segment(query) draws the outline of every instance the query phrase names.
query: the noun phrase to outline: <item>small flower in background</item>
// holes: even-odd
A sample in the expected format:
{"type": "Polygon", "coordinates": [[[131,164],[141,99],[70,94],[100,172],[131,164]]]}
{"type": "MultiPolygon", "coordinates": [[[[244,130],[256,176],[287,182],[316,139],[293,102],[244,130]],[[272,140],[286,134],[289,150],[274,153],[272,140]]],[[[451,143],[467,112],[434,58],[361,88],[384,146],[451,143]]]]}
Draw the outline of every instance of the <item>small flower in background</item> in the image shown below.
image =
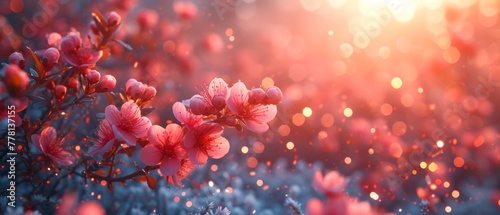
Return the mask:
{"type": "Polygon", "coordinates": [[[190,2],[176,1],[173,4],[173,6],[174,10],[181,19],[189,21],[194,19],[197,17],[198,9],[197,11],[197,7],[194,3],[190,2]]]}
{"type": "Polygon", "coordinates": [[[153,10],[143,9],[138,14],[136,18],[136,20],[142,30],[147,30],[151,29],[158,24],[159,17],[157,12],[153,10]]]}
{"type": "Polygon", "coordinates": [[[85,47],[80,36],[79,32],[73,32],[62,38],[61,45],[62,57],[65,62],[73,66],[81,69],[80,71],[84,73],[88,72],[87,68],[93,68],[97,62],[101,58],[103,54],[103,50],[95,50],[89,47],[85,47]]]}
{"type": "Polygon", "coordinates": [[[27,73],[20,69],[17,65],[11,64],[10,64],[4,67],[4,75],[2,78],[3,83],[5,84],[5,88],[9,95],[15,97],[19,97],[23,95],[26,91],[30,85],[29,77],[28,77],[27,73]]]}
{"type": "Polygon", "coordinates": [[[240,81],[232,86],[230,90],[230,95],[227,101],[227,105],[230,110],[237,116],[242,120],[245,125],[250,131],[257,132],[264,132],[268,130],[269,126],[267,123],[274,119],[277,113],[276,105],[272,104],[267,105],[259,104],[251,104],[248,102],[249,96],[250,91],[246,88],[245,84],[240,81]]]}
{"type": "Polygon", "coordinates": [[[323,178],[323,175],[319,170],[314,173],[313,187],[317,190],[323,193],[328,196],[333,195],[337,195],[340,193],[344,192],[344,191],[347,181],[339,172],[335,171],[332,171],[328,172],[323,178]]]}
{"type": "Polygon", "coordinates": [[[9,57],[9,64],[13,64],[18,66],[20,69],[24,69],[26,62],[23,56],[20,52],[13,52],[9,57]]]}
{"type": "Polygon", "coordinates": [[[222,136],[223,128],[221,125],[214,123],[204,123],[191,130],[187,133],[184,141],[184,145],[188,150],[188,155],[191,161],[196,165],[202,165],[206,163],[209,156],[215,159],[221,158],[227,154],[229,150],[230,145],[227,139],[222,136]]]}
{"type": "Polygon", "coordinates": [[[165,129],[157,125],[151,126],[148,131],[148,138],[150,142],[141,150],[140,157],[142,162],[150,166],[160,164],[160,172],[165,176],[172,176],[180,170],[181,166],[181,160],[186,157],[186,150],[182,147],[181,143],[184,137],[183,129],[178,124],[168,124],[165,129]]]}
{"type": "Polygon", "coordinates": [[[128,101],[122,105],[121,110],[118,110],[117,106],[111,105],[107,106],[105,110],[106,118],[110,123],[112,127],[114,133],[117,139],[120,140],[125,141],[128,145],[135,146],[137,139],[142,137],[146,137],[147,131],[152,125],[150,120],[146,117],[141,116],[141,111],[138,105],[132,101],[128,101]]]}
{"type": "Polygon", "coordinates": [[[58,140],[56,131],[53,127],[49,126],[49,127],[44,128],[40,134],[35,134],[31,136],[31,138],[35,146],[43,152],[47,156],[52,160],[59,165],[64,166],[68,166],[74,164],[74,157],[68,152],[63,149],[61,145],[62,140],[58,140]]]}
{"type": "Polygon", "coordinates": [[[109,151],[115,143],[116,139],[111,125],[107,119],[103,119],[99,125],[97,133],[97,139],[96,139],[94,144],[90,149],[88,153],[88,154],[92,156],[98,154],[103,154],[109,151]]]}

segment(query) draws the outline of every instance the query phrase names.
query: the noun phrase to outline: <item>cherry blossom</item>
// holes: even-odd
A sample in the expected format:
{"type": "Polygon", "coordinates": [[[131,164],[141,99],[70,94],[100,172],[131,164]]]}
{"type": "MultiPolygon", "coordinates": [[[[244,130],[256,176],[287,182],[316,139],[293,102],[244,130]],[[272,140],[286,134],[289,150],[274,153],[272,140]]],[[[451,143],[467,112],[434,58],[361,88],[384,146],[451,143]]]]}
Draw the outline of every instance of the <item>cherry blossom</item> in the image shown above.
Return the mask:
{"type": "Polygon", "coordinates": [[[343,192],[347,181],[339,172],[335,171],[328,172],[323,178],[323,174],[319,171],[316,171],[314,175],[313,186],[315,189],[323,193],[328,196],[331,195],[335,195],[340,193],[343,192]]]}
{"type": "Polygon", "coordinates": [[[188,159],[183,159],[181,162],[181,166],[177,173],[172,176],[166,176],[168,182],[178,187],[181,187],[182,185],[181,181],[187,177],[192,171],[194,168],[194,164],[188,159]]]}
{"type": "Polygon", "coordinates": [[[209,85],[208,88],[205,88],[200,91],[200,94],[194,95],[189,101],[188,105],[193,113],[198,115],[202,114],[205,115],[209,115],[214,114],[226,107],[226,101],[229,97],[229,92],[227,83],[223,79],[219,78],[214,78],[209,85]]]}
{"type": "Polygon", "coordinates": [[[79,32],[72,32],[66,36],[62,39],[61,44],[62,57],[64,61],[73,66],[79,68],[88,68],[93,67],[102,56],[104,51],[100,50],[95,50],[89,47],[84,47],[81,40],[79,32]]]}
{"type": "Polygon", "coordinates": [[[74,158],[69,152],[64,150],[61,145],[62,139],[61,141],[57,139],[57,135],[56,131],[53,127],[49,126],[49,127],[44,128],[40,134],[35,134],[31,136],[31,138],[35,146],[43,152],[47,156],[59,165],[64,166],[68,166],[74,164],[74,158]]]}
{"type": "Polygon", "coordinates": [[[209,156],[215,159],[221,158],[227,154],[229,150],[230,146],[228,140],[222,136],[223,128],[221,125],[214,123],[204,123],[191,130],[187,133],[184,142],[184,147],[188,149],[188,155],[191,161],[196,165],[202,165],[206,163],[209,156]]]}
{"type": "Polygon", "coordinates": [[[110,122],[114,133],[117,139],[120,140],[125,141],[128,145],[135,146],[137,139],[143,137],[147,136],[147,131],[151,126],[150,120],[146,117],[141,116],[141,111],[138,105],[131,101],[128,101],[122,105],[121,110],[118,110],[117,106],[111,105],[107,106],[105,110],[106,119],[110,122]]]}
{"type": "Polygon", "coordinates": [[[165,129],[157,125],[153,125],[148,131],[147,135],[150,143],[143,148],[140,154],[141,161],[150,166],[160,164],[160,172],[166,176],[172,176],[178,172],[181,167],[181,161],[186,155],[186,150],[182,147],[181,143],[184,137],[182,127],[176,124],[168,124],[165,129]]]}
{"type": "Polygon", "coordinates": [[[266,132],[269,128],[268,122],[272,120],[276,116],[277,112],[276,105],[271,104],[267,105],[259,104],[251,104],[248,102],[249,96],[249,91],[246,87],[245,84],[240,81],[232,86],[230,90],[230,95],[227,101],[227,106],[233,113],[237,115],[239,119],[243,121],[243,122],[250,131],[257,132],[266,132]]]}
{"type": "Polygon", "coordinates": [[[94,144],[90,150],[89,150],[88,154],[92,156],[98,154],[103,154],[109,151],[115,143],[116,139],[111,125],[107,119],[103,119],[99,125],[97,133],[97,138],[94,144]]]}

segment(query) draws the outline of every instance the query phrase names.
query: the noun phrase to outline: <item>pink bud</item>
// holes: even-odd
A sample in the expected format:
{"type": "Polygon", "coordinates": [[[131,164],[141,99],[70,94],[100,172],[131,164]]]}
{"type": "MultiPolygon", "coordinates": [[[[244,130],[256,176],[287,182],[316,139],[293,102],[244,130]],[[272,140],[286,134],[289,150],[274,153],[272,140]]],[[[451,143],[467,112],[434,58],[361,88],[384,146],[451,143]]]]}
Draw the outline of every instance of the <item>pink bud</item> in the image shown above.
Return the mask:
{"type": "Polygon", "coordinates": [[[145,90],[145,87],[143,83],[141,82],[136,82],[132,84],[130,88],[130,94],[131,98],[135,100],[141,98],[145,90]]]}
{"type": "Polygon", "coordinates": [[[90,72],[85,75],[85,76],[90,84],[95,84],[99,82],[101,77],[100,73],[98,71],[94,70],[90,70],[90,72]]]}
{"type": "Polygon", "coordinates": [[[5,75],[3,80],[10,95],[16,97],[20,96],[26,91],[30,84],[28,75],[16,65],[14,64],[10,64],[5,67],[5,75]]]}
{"type": "Polygon", "coordinates": [[[57,47],[61,44],[62,38],[62,37],[59,33],[53,32],[51,33],[46,36],[47,38],[48,45],[53,47],[57,47]]]}
{"type": "Polygon", "coordinates": [[[234,127],[237,123],[237,119],[233,116],[229,116],[225,117],[225,124],[229,125],[227,126],[232,126],[234,127]]]}
{"type": "Polygon", "coordinates": [[[159,17],[158,16],[157,12],[152,10],[147,10],[147,9],[139,12],[136,19],[139,25],[142,29],[148,29],[152,28],[157,25],[159,17]]]}
{"type": "Polygon", "coordinates": [[[67,86],[72,89],[78,89],[79,87],[79,82],[77,78],[73,77],[71,77],[68,81],[67,86]]]}
{"type": "Polygon", "coordinates": [[[176,1],[173,6],[175,11],[179,17],[185,20],[191,20],[197,17],[197,8],[195,4],[191,2],[186,2],[176,1]]]}
{"type": "Polygon", "coordinates": [[[115,11],[111,11],[107,16],[107,23],[108,27],[113,27],[119,25],[121,21],[121,16],[117,13],[115,11]]]}
{"type": "Polygon", "coordinates": [[[63,38],[61,42],[61,48],[62,52],[67,53],[69,53],[75,50],[78,46],[79,45],[75,42],[74,38],[70,37],[71,36],[67,36],[63,38]]]}
{"type": "Polygon", "coordinates": [[[281,91],[278,87],[274,86],[270,86],[266,91],[267,97],[265,100],[266,103],[269,104],[278,104],[280,101],[281,103],[282,96],[283,96],[281,91]]]}
{"type": "Polygon", "coordinates": [[[200,97],[194,97],[190,99],[189,107],[190,107],[192,113],[198,115],[204,114],[206,112],[207,106],[204,100],[200,97]]]}
{"type": "Polygon", "coordinates": [[[25,60],[22,54],[18,52],[13,52],[9,57],[9,63],[17,65],[20,69],[24,69],[25,65],[25,60]]]}
{"type": "Polygon", "coordinates": [[[266,93],[263,89],[259,88],[254,88],[249,92],[249,96],[248,101],[250,104],[259,104],[263,102],[266,98],[266,93]]]}
{"type": "Polygon", "coordinates": [[[64,97],[67,91],[67,90],[66,86],[62,85],[57,85],[55,88],[55,97],[57,101],[61,101],[64,97]]]}
{"type": "Polygon", "coordinates": [[[49,48],[44,52],[42,60],[42,63],[46,70],[51,70],[58,62],[60,55],[59,51],[55,48],[51,47],[52,48],[49,48]]]}
{"type": "Polygon", "coordinates": [[[155,96],[157,92],[155,88],[156,87],[149,86],[147,87],[146,88],[142,97],[141,100],[145,101],[149,101],[150,100],[155,96]]]}
{"type": "Polygon", "coordinates": [[[130,96],[131,95],[130,92],[130,88],[132,85],[133,84],[137,82],[139,82],[135,79],[132,78],[128,80],[125,84],[126,94],[130,96]]]}
{"type": "Polygon", "coordinates": [[[96,86],[95,90],[100,93],[107,92],[111,91],[116,85],[116,80],[114,76],[110,75],[105,75],[104,77],[103,75],[101,82],[96,86]]]}
{"type": "Polygon", "coordinates": [[[210,52],[218,52],[222,50],[224,46],[224,43],[222,39],[219,35],[214,33],[209,33],[211,34],[207,34],[203,40],[203,41],[202,45],[204,49],[210,52]]]}
{"type": "Polygon", "coordinates": [[[224,96],[220,95],[215,95],[212,99],[211,101],[213,106],[218,110],[220,111],[221,110],[226,106],[226,101],[224,96]]]}
{"type": "Polygon", "coordinates": [[[90,28],[93,34],[98,35],[99,35],[100,31],[96,23],[94,22],[96,21],[91,21],[89,25],[90,28]]]}

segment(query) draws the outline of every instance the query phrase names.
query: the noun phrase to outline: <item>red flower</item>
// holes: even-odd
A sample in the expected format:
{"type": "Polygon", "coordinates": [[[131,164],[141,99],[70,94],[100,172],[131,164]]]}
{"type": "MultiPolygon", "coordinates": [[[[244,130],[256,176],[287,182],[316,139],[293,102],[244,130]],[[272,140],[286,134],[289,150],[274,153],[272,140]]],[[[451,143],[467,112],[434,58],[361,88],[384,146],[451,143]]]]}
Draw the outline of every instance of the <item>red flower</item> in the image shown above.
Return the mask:
{"type": "Polygon", "coordinates": [[[49,126],[42,130],[41,135],[36,134],[32,135],[31,138],[37,148],[41,150],[44,154],[50,158],[56,163],[63,166],[68,166],[74,164],[74,157],[68,152],[64,150],[61,146],[61,141],[58,140],[56,131],[53,127],[49,126]]]}
{"type": "Polygon", "coordinates": [[[227,154],[229,150],[230,146],[228,140],[222,136],[223,128],[221,125],[214,123],[204,123],[189,131],[186,135],[184,142],[184,147],[188,149],[188,156],[193,163],[197,165],[202,165],[206,163],[209,156],[215,159],[221,158],[227,154]]]}
{"type": "Polygon", "coordinates": [[[98,154],[103,154],[109,151],[115,143],[116,139],[111,125],[107,119],[103,119],[105,120],[102,120],[98,128],[98,129],[97,133],[98,137],[96,141],[88,153],[88,154],[92,156],[98,154]]]}
{"type": "Polygon", "coordinates": [[[104,51],[100,50],[95,50],[89,47],[83,47],[81,38],[78,32],[74,32],[69,34],[62,39],[61,44],[62,57],[66,62],[75,67],[84,68],[93,67],[102,56],[104,51]]]}
{"type": "Polygon", "coordinates": [[[187,110],[185,106],[180,102],[176,102],[173,106],[173,113],[176,119],[178,120],[189,128],[193,128],[199,125],[203,122],[203,117],[200,115],[196,115],[187,110]]]}
{"type": "Polygon", "coordinates": [[[172,176],[180,170],[181,166],[181,161],[186,155],[185,149],[181,146],[181,142],[183,139],[183,130],[178,124],[170,124],[165,128],[154,124],[148,131],[148,138],[150,142],[147,146],[143,148],[140,154],[141,161],[150,166],[154,166],[160,163],[160,172],[166,176],[172,176]]]}

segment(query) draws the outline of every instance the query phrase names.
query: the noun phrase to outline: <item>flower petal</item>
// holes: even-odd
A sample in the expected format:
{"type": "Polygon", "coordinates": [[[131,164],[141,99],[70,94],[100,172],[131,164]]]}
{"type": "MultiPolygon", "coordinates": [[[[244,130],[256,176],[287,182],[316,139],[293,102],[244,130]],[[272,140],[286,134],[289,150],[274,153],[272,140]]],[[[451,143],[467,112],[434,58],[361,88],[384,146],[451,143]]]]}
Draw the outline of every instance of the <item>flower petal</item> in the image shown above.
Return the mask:
{"type": "Polygon", "coordinates": [[[141,117],[139,121],[137,123],[133,129],[133,134],[134,132],[137,136],[138,137],[143,137],[147,136],[147,132],[148,130],[152,125],[152,124],[149,118],[145,117],[141,117]]]}
{"type": "Polygon", "coordinates": [[[165,131],[169,141],[173,144],[181,142],[184,136],[183,135],[182,127],[177,124],[170,124],[166,127],[165,131]]]}
{"type": "Polygon", "coordinates": [[[216,139],[210,144],[210,148],[207,151],[208,155],[213,158],[215,159],[219,159],[223,157],[229,152],[230,146],[230,145],[227,139],[223,137],[220,137],[216,139]]]}
{"type": "Polygon", "coordinates": [[[74,162],[74,158],[69,152],[65,151],[61,151],[56,154],[47,154],[51,159],[59,165],[64,166],[68,166],[73,164],[74,162]]]}
{"type": "Polygon", "coordinates": [[[120,112],[116,106],[112,105],[108,105],[105,109],[105,111],[106,119],[111,123],[109,124],[115,125],[119,125],[121,120],[120,113],[120,112]]]}
{"type": "Polygon", "coordinates": [[[137,119],[141,117],[141,111],[138,105],[132,101],[128,101],[123,104],[121,108],[121,115],[122,119],[132,120],[133,119],[137,119]]]}
{"type": "Polygon", "coordinates": [[[188,149],[193,147],[196,143],[197,140],[195,136],[194,131],[190,130],[186,135],[183,143],[183,146],[188,149]]]}
{"type": "Polygon", "coordinates": [[[135,146],[136,145],[137,137],[133,134],[130,132],[124,130],[115,126],[112,126],[114,132],[117,139],[124,141],[129,145],[131,146],[135,146]]]}
{"type": "Polygon", "coordinates": [[[160,166],[160,170],[163,175],[168,176],[172,176],[176,174],[179,170],[181,166],[181,164],[180,160],[173,158],[167,158],[163,160],[160,166]]]}
{"type": "Polygon", "coordinates": [[[188,111],[187,111],[186,107],[183,103],[177,102],[173,104],[173,113],[176,119],[180,122],[191,128],[198,126],[202,121],[202,116],[195,115],[188,111]]]}
{"type": "Polygon", "coordinates": [[[242,114],[242,109],[243,105],[248,99],[248,90],[245,85],[245,84],[240,81],[239,81],[232,86],[230,90],[230,95],[227,100],[227,105],[230,110],[234,113],[240,115],[242,114]]]}
{"type": "Polygon", "coordinates": [[[214,78],[211,82],[208,89],[208,92],[211,98],[212,98],[216,95],[221,95],[226,99],[227,99],[229,95],[228,90],[228,86],[226,82],[221,78],[214,78]]]}
{"type": "Polygon", "coordinates": [[[40,147],[42,151],[46,154],[50,154],[52,152],[48,151],[52,148],[51,146],[55,144],[57,144],[57,135],[56,131],[53,127],[49,126],[42,130],[41,134],[40,135],[40,147]]]}
{"type": "Polygon", "coordinates": [[[99,144],[94,145],[88,153],[88,155],[93,156],[97,154],[103,154],[110,150],[113,145],[115,141],[114,137],[113,139],[109,140],[105,145],[97,145],[99,144]]]}
{"type": "Polygon", "coordinates": [[[158,163],[161,159],[163,155],[163,154],[158,148],[151,144],[147,144],[141,151],[140,154],[140,158],[142,162],[149,166],[153,166],[158,164],[158,163]]]}
{"type": "Polygon", "coordinates": [[[190,160],[191,160],[193,164],[198,165],[203,165],[207,162],[208,158],[208,155],[204,152],[198,148],[191,148],[188,152],[188,156],[190,160]]]}
{"type": "Polygon", "coordinates": [[[33,134],[31,137],[31,138],[33,142],[35,147],[36,147],[40,150],[41,150],[40,141],[40,135],[36,134],[33,134]]]}
{"type": "Polygon", "coordinates": [[[255,120],[267,123],[268,122],[274,119],[277,113],[277,109],[276,105],[261,105],[253,107],[250,112],[252,114],[248,117],[250,117],[255,120]]]}
{"type": "Polygon", "coordinates": [[[257,121],[252,119],[250,120],[245,120],[245,124],[248,130],[252,131],[253,132],[259,133],[267,131],[269,129],[269,125],[266,123],[261,121],[257,121]]]}
{"type": "Polygon", "coordinates": [[[154,126],[151,126],[147,133],[148,138],[151,144],[161,146],[159,145],[163,145],[166,141],[165,129],[163,127],[156,125],[152,125],[154,126]]]}

